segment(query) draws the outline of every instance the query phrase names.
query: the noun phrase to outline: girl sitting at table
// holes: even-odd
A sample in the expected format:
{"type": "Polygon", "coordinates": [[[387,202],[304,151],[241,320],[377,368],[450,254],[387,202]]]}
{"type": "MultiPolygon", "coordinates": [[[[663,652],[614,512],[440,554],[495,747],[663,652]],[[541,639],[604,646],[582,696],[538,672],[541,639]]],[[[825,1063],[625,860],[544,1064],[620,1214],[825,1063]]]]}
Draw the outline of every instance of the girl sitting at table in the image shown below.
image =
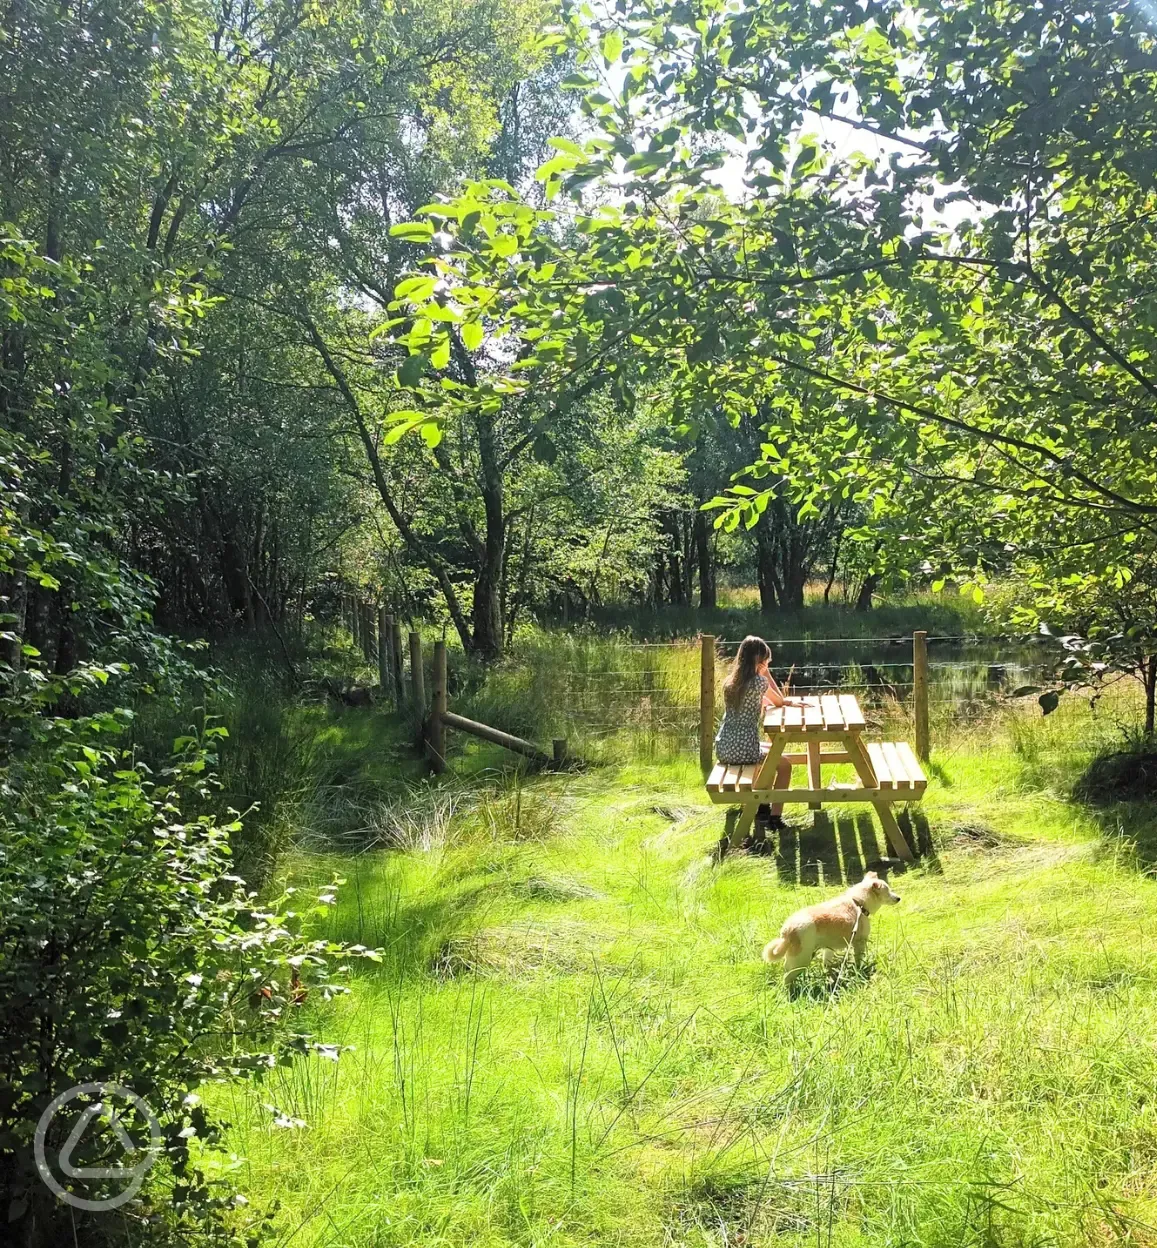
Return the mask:
{"type": "MultiPolygon", "coordinates": [[[[759,764],[770,746],[763,740],[762,725],[764,709],[769,706],[781,707],[794,701],[785,696],[769,671],[772,650],[762,638],[748,635],[743,641],[723,685],[725,713],[715,740],[717,762],[727,765],[759,764]]],[[[782,804],[770,807],[760,806],[757,818],[767,820],[767,828],[783,828],[782,804]]],[[[792,765],[782,760],[777,769],[775,788],[786,788],[790,785],[792,765]]]]}

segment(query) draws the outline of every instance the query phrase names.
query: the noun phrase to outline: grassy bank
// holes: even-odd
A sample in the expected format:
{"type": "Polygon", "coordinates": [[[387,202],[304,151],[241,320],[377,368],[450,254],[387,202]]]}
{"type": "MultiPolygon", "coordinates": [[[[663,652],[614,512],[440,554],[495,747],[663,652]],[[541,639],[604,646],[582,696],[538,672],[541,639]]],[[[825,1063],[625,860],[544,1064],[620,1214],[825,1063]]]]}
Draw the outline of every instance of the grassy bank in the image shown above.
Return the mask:
{"type": "Polygon", "coordinates": [[[681,760],[522,779],[486,773],[497,757],[471,749],[454,764],[460,777],[374,806],[344,853],[297,853],[285,869],[302,880],[341,870],[348,880],[328,928],[334,936],[383,948],[385,962],[361,974],[349,999],[305,1005],[306,1021],[349,1052],[269,1078],[258,1095],[230,1103],[234,1148],[254,1201],[277,1203],[281,1244],[362,1247],[391,1245],[1092,1244],[1157,1242],[1157,891],[1149,874],[1154,811],[1136,804],[1094,814],[1070,803],[1067,789],[1087,758],[1118,733],[1112,714],[1071,701],[1049,720],[1006,716],[943,741],[921,828],[927,851],[916,867],[893,880],[904,901],[875,924],[871,975],[831,980],[818,971],[794,1002],[757,953],[788,912],[837,888],[883,850],[877,833],[848,810],[817,826],[801,812],[773,858],[735,857],[716,869],[705,858],[721,816],[705,804],[696,769],[681,760]]]}

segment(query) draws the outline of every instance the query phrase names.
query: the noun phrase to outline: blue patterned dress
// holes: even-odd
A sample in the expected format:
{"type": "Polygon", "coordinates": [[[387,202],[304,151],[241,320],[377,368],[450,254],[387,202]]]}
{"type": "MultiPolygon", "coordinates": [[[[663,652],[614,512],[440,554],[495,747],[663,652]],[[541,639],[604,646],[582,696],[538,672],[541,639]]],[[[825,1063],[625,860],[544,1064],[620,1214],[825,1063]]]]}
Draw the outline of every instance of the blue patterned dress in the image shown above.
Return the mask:
{"type": "Polygon", "coordinates": [[[715,740],[716,757],[720,763],[731,765],[743,765],[761,762],[762,720],[762,698],[770,685],[765,677],[756,675],[745,689],[736,707],[726,707],[723,720],[715,740]]]}

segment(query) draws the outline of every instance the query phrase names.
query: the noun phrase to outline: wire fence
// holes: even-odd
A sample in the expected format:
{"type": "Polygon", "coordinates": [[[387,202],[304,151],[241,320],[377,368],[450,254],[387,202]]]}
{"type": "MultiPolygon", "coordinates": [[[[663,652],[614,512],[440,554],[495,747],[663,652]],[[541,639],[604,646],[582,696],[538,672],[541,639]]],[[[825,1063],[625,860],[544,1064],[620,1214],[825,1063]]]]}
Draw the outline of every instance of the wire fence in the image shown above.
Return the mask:
{"type": "MultiPolygon", "coordinates": [[[[633,756],[697,755],[699,750],[701,653],[698,640],[640,643],[590,638],[573,640],[562,652],[541,650],[526,657],[519,691],[531,719],[551,722],[554,734],[567,737],[575,750],[590,755],[611,753],[617,743],[633,756]]],[[[911,637],[767,639],[773,651],[772,671],[778,682],[796,695],[836,690],[856,694],[871,729],[885,726],[911,737],[914,724],[915,665],[911,637]]],[[[928,637],[928,700],[934,735],[947,733],[955,724],[979,720],[1004,703],[1017,688],[1047,683],[1056,667],[1050,649],[1009,640],[940,635],[928,637]]],[[[739,641],[716,642],[715,679],[715,724],[722,715],[721,684],[739,641]]]]}

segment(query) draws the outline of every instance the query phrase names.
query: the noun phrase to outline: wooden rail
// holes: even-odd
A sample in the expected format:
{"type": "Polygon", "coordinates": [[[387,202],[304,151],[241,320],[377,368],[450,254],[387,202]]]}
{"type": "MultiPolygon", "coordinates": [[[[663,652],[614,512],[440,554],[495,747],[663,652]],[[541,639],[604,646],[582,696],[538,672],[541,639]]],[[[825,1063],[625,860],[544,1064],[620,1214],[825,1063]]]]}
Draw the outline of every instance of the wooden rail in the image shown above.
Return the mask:
{"type": "Polygon", "coordinates": [[[553,739],[551,754],[522,738],[449,711],[447,707],[447,655],[445,641],[436,641],[434,647],[430,714],[426,720],[425,737],[428,756],[433,771],[438,774],[444,773],[446,765],[446,729],[450,728],[492,743],[529,758],[536,763],[562,769],[568,762],[567,741],[563,738],[553,739]]]}
{"type": "Polygon", "coordinates": [[[443,724],[447,727],[464,732],[530,758],[541,763],[552,761],[552,757],[531,742],[481,723],[447,711],[441,717],[443,724]]]}

